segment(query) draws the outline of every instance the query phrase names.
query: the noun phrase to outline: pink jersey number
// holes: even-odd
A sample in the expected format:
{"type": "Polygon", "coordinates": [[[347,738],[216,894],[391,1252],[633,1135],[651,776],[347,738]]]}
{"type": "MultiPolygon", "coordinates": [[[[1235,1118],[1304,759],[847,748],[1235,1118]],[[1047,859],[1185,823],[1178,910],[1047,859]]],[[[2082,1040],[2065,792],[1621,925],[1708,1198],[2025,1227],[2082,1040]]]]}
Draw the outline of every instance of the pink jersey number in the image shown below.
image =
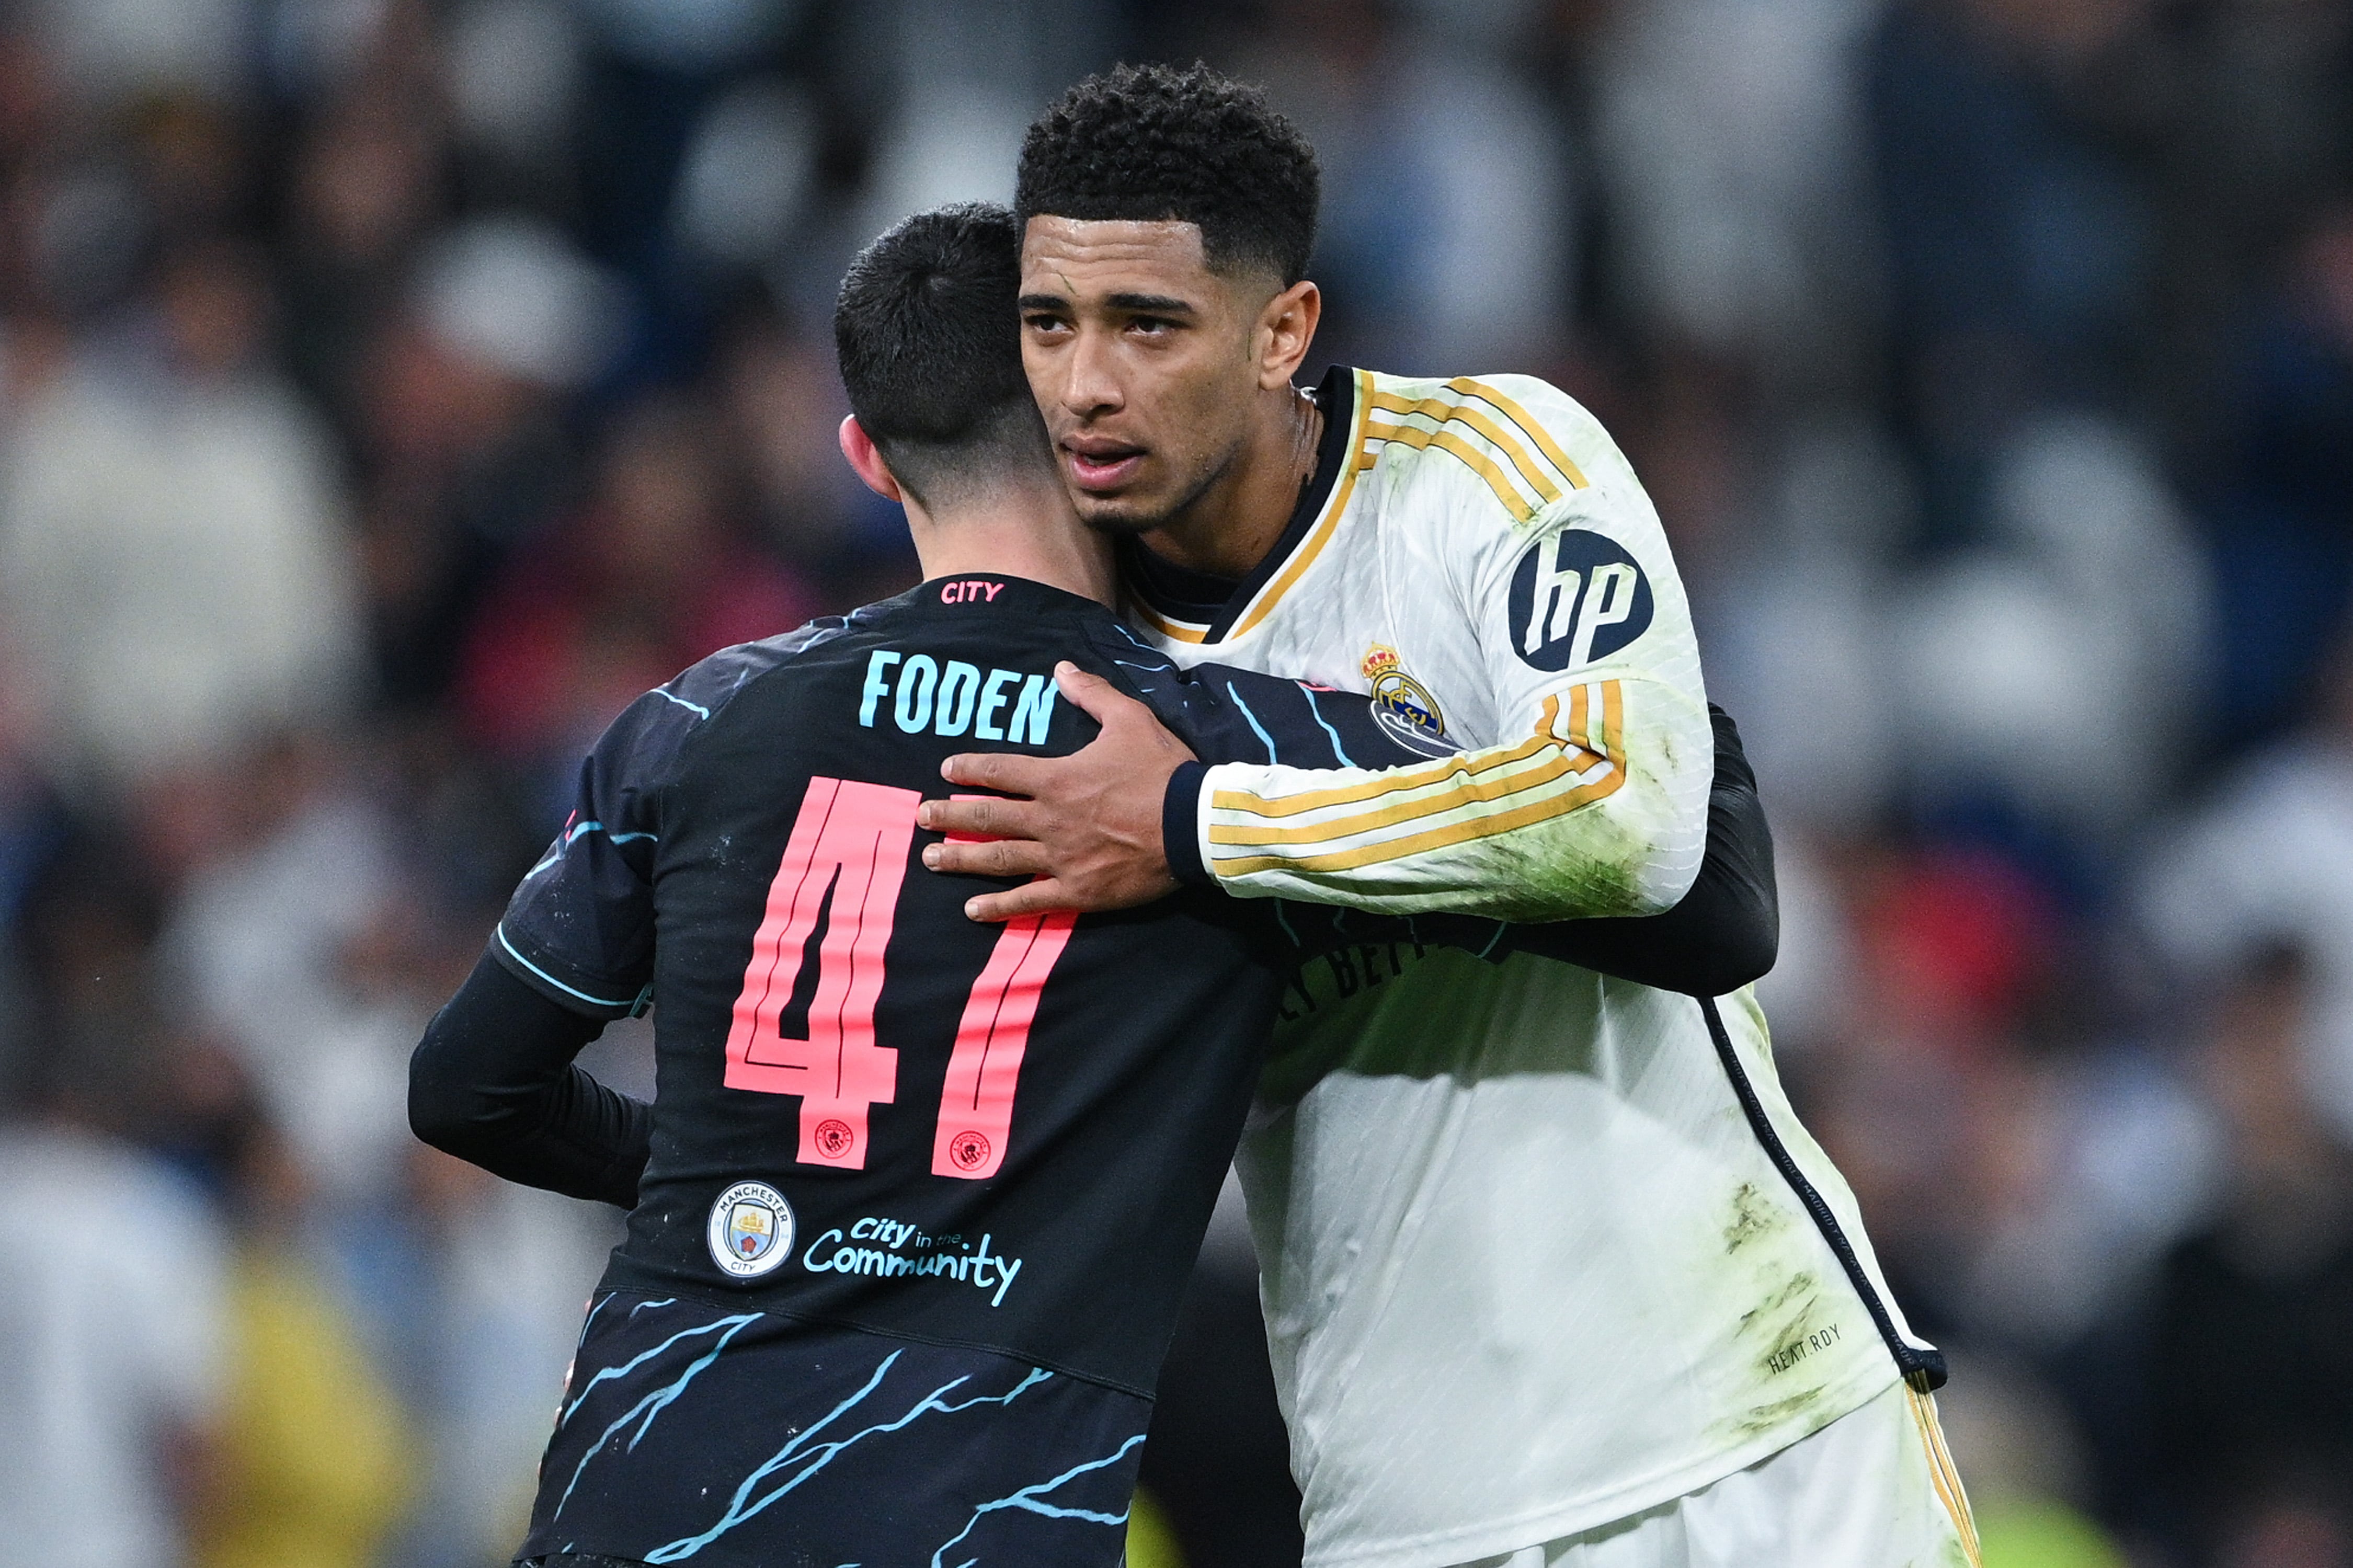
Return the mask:
{"type": "Polygon", "coordinates": [[[883,962],[913,833],[919,792],[855,782],[813,777],[775,879],[733,1011],[723,1081],[729,1088],[801,1096],[797,1159],[802,1163],[856,1170],[865,1166],[871,1105],[895,1098],[897,1051],[876,1044],[874,1013],[883,979],[883,962]],[[782,1037],[780,1016],[795,992],[807,944],[830,892],[831,906],[803,1039],[782,1037]]]}
{"type": "Polygon", "coordinates": [[[947,1070],[935,1135],[932,1170],[937,1175],[978,1180],[995,1175],[1003,1159],[1020,1068],[1043,984],[1070,939],[1076,916],[1070,911],[1058,911],[1016,919],[1006,925],[967,1000],[947,1070]]]}
{"type": "MultiPolygon", "coordinates": [[[[876,1043],[874,1013],[921,795],[913,790],[813,777],[778,868],[733,1010],[723,1082],[731,1089],[802,1096],[798,1158],[803,1163],[858,1170],[865,1167],[870,1107],[895,1098],[897,1051],[876,1043]],[[805,1039],[782,1037],[782,1016],[800,980],[804,954],[831,890],[805,1039]]],[[[1076,916],[1056,911],[1008,922],[967,998],[948,1066],[934,1134],[932,1170],[941,1176],[980,1181],[997,1174],[1005,1156],[1021,1066],[1044,983],[1070,941],[1076,916]]]]}

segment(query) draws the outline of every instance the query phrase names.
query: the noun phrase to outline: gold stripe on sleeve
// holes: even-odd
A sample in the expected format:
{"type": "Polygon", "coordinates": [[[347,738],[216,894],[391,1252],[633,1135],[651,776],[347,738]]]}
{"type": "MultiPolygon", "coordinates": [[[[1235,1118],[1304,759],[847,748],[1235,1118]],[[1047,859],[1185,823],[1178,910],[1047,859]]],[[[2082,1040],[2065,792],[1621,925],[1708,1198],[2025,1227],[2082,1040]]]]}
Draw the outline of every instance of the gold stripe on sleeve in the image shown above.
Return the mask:
{"type": "Polygon", "coordinates": [[[1493,406],[1534,443],[1576,489],[1589,488],[1588,480],[1536,419],[1514,400],[1492,386],[1469,377],[1457,377],[1444,384],[1449,390],[1480,398],[1493,406]]]}
{"type": "Polygon", "coordinates": [[[1477,409],[1435,397],[1413,400],[1393,393],[1377,392],[1372,400],[1376,408],[1401,415],[1419,415],[1444,423],[1459,423],[1472,430],[1500,449],[1536,494],[1541,503],[1547,504],[1561,499],[1561,489],[1522,445],[1477,409]]]}
{"type": "Polygon", "coordinates": [[[1238,846],[1306,845],[1332,842],[1407,822],[1458,812],[1477,805],[1494,805],[1608,763],[1608,759],[1577,749],[1563,748],[1532,768],[1506,776],[1491,776],[1437,794],[1324,822],[1297,826],[1265,826],[1212,823],[1208,836],[1211,844],[1238,846]]]}
{"type": "Polygon", "coordinates": [[[1504,472],[1488,455],[1442,426],[1433,431],[1411,425],[1368,424],[1366,429],[1366,441],[1388,441],[1417,448],[1435,446],[1457,458],[1480,475],[1518,521],[1528,521],[1535,510],[1523,498],[1504,472]]]}
{"type": "MultiPolygon", "coordinates": [[[[1316,823],[1287,827],[1212,823],[1208,833],[1210,846],[1304,847],[1333,843],[1398,825],[1486,806],[1492,808],[1461,824],[1466,832],[1448,843],[1494,833],[1568,812],[1614,792],[1623,781],[1625,767],[1619,743],[1620,700],[1618,681],[1604,683],[1604,733],[1600,749],[1572,742],[1565,745],[1546,728],[1536,735],[1537,749],[1514,748],[1515,762],[1556,750],[1532,768],[1499,774],[1503,762],[1475,771],[1466,767],[1451,786],[1428,795],[1316,823]],[[1565,777],[1577,781],[1567,791],[1556,792],[1551,788],[1565,777]],[[1547,797],[1517,806],[1505,804],[1532,795],[1547,797]]],[[[1586,687],[1571,691],[1572,732],[1581,732],[1586,687]]],[[[1279,862],[1303,868],[1331,858],[1307,856],[1279,862]]],[[[1217,861],[1219,875],[1228,874],[1240,861],[1217,861]]],[[[1546,720],[1557,714],[1557,698],[1547,699],[1546,720]]],[[[1410,843],[1428,834],[1389,842],[1410,843]]],[[[1387,850],[1388,844],[1361,848],[1387,850]]]]}
{"type": "Polygon", "coordinates": [[[1560,796],[1497,815],[1353,849],[1309,857],[1263,856],[1215,860],[1212,867],[1219,877],[1234,877],[1273,868],[1306,872],[1346,870],[1433,851],[1474,839],[1496,836],[1569,813],[1615,792],[1624,783],[1624,769],[1612,768],[1603,778],[1560,796]]]}
{"type": "Polygon", "coordinates": [[[1559,712],[1559,698],[1547,696],[1535,733],[1506,752],[1464,753],[1430,763],[1387,770],[1360,784],[1271,797],[1243,790],[1220,790],[1213,793],[1212,810],[1230,810],[1261,816],[1290,816],[1332,805],[1351,804],[1444,782],[1457,774],[1472,777],[1525,759],[1557,742],[1551,732],[1559,712]]]}

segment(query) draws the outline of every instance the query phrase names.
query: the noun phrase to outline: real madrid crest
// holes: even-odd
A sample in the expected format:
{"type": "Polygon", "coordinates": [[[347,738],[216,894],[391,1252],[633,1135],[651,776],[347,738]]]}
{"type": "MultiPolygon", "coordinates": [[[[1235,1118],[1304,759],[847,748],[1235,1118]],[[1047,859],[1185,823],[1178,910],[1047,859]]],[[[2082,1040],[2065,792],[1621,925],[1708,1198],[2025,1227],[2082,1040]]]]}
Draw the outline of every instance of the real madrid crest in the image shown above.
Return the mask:
{"type": "Polygon", "coordinates": [[[797,1226],[793,1211],[777,1189],[761,1182],[743,1182],[727,1188],[713,1203],[707,1224],[707,1243],[714,1261],[723,1271],[739,1279],[763,1276],[781,1265],[790,1253],[797,1226]]]}
{"type": "Polygon", "coordinates": [[[1384,645],[1373,645],[1366,652],[1360,668],[1367,681],[1374,717],[1387,733],[1409,748],[1434,758],[1452,755],[1458,749],[1446,740],[1443,713],[1428,689],[1404,671],[1398,652],[1384,645]]]}

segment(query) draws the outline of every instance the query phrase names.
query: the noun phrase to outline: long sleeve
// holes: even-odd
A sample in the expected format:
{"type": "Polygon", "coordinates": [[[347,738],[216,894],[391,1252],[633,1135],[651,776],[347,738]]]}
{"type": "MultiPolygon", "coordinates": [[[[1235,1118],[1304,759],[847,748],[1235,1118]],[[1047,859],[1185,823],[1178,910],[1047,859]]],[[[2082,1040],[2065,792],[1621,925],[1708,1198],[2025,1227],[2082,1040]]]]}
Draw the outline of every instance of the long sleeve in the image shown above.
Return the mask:
{"type": "Polygon", "coordinates": [[[1735,724],[1727,714],[1711,705],[1717,763],[1710,799],[1705,858],[1690,891],[1671,910],[1656,916],[1576,921],[1508,927],[1503,948],[1559,959],[1609,975],[1665,990],[1703,996],[1724,995],[1765,976],[1777,960],[1779,929],[1772,842],[1767,818],[1735,724]]]}
{"type": "MultiPolygon", "coordinates": [[[[1335,901],[1282,900],[1277,927],[1286,942],[1304,953],[1363,941],[1375,930],[1395,939],[1457,947],[1498,959],[1516,951],[1548,957],[1656,988],[1699,995],[1726,994],[1768,973],[1778,954],[1778,918],[1770,832],[1736,723],[1711,703],[1712,762],[1702,862],[1688,891],[1669,910],[1653,915],[1574,919],[1519,924],[1444,911],[1417,917],[1360,914],[1335,901]]],[[[1363,697],[1212,663],[1183,670],[1156,657],[1150,664],[1122,659],[1139,692],[1210,764],[1254,752],[1309,773],[1364,764],[1366,770],[1409,764],[1415,756],[1363,697]]],[[[1170,781],[1163,816],[1166,852],[1180,880],[1194,887],[1213,885],[1192,833],[1204,763],[1187,763],[1170,781]]]]}
{"type": "Polygon", "coordinates": [[[550,1001],[487,952],[459,991],[431,1022],[411,1059],[408,1110],[413,1131],[422,1141],[511,1181],[630,1209],[649,1152],[652,1108],[600,1084],[573,1060],[603,1030],[604,1022],[550,1001]]]}
{"type": "Polygon", "coordinates": [[[1672,910],[1656,915],[1515,923],[1466,915],[1369,916],[1340,907],[1283,900],[1278,923],[1285,939],[1303,954],[1381,940],[1459,948],[1497,963],[1516,952],[1551,959],[1654,988],[1698,996],[1725,995],[1768,973],[1778,955],[1778,915],[1770,831],[1736,725],[1728,715],[1711,706],[1716,745],[1704,859],[1690,890],[1672,910]]]}

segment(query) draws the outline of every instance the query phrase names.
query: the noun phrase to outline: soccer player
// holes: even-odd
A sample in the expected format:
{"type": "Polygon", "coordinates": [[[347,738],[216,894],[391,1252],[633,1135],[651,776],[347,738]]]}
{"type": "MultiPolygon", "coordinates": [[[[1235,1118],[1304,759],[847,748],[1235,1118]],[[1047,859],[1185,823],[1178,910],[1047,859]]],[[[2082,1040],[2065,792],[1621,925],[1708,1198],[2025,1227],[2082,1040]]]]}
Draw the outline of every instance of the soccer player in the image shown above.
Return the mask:
{"type": "MultiPolygon", "coordinates": [[[[1184,883],[1393,914],[1446,910],[1526,919],[1638,914],[1672,905],[1689,882],[1702,843],[1711,741],[1686,597],[1651,503],[1606,431],[1568,396],[1526,375],[1410,378],[1335,368],[1309,394],[1294,388],[1321,308],[1307,268],[1319,193],[1313,149],[1255,93],[1202,68],[1125,68],[1076,87],[1031,127],[1021,157],[1023,355],[1071,494],[1085,519],[1117,540],[1133,612],[1174,658],[1283,671],[1369,695],[1385,726],[1434,760],[1402,771],[1176,762],[1140,721],[1073,758],[957,757],[950,778],[1030,799],[927,803],[925,826],[1002,840],[934,846],[932,865],[1039,880],[972,901],[977,918],[1118,908],[1184,883]]],[[[1927,1399],[1943,1366],[1891,1303],[1846,1185],[1789,1110],[1752,995],[1698,1000],[1515,956],[1499,966],[1433,949],[1375,987],[1318,987],[1283,1025],[1239,1161],[1260,1254],[1271,1345],[1314,1568],[1443,1568],[1462,1563],[1881,1568],[1973,1555],[1970,1524],[1927,1399]]]]}
{"type": "Polygon", "coordinates": [[[1121,690],[1148,700],[1172,756],[1290,758],[1313,765],[1410,762],[1361,698],[1234,669],[1181,674],[1113,619],[1110,552],[1062,495],[1016,345],[1017,228],[1003,209],[959,208],[911,220],[868,249],[843,285],[836,327],[852,409],[844,447],[868,482],[904,501],[927,581],[900,598],[712,657],[630,706],[585,763],[574,816],[516,892],[484,959],[417,1048],[410,1110],[421,1137],[512,1178],[633,1208],[593,1303],[547,1453],[524,1557],[572,1563],[1113,1564],[1173,1315],[1299,952],[1347,947],[1348,972],[1371,979],[1451,939],[1497,961],[1521,946],[1701,986],[1729,928],[1750,975],[1770,962],[1769,845],[1733,756],[1713,882],[1662,919],[1521,929],[1446,916],[1412,921],[1187,893],[1129,913],[975,925],[961,909],[974,884],[923,870],[915,816],[951,751],[976,742],[1031,756],[1071,753],[1100,731],[1091,711],[1121,690]],[[658,1096],[650,1108],[610,1092],[572,1064],[582,1044],[657,996],[658,1096]]]}

